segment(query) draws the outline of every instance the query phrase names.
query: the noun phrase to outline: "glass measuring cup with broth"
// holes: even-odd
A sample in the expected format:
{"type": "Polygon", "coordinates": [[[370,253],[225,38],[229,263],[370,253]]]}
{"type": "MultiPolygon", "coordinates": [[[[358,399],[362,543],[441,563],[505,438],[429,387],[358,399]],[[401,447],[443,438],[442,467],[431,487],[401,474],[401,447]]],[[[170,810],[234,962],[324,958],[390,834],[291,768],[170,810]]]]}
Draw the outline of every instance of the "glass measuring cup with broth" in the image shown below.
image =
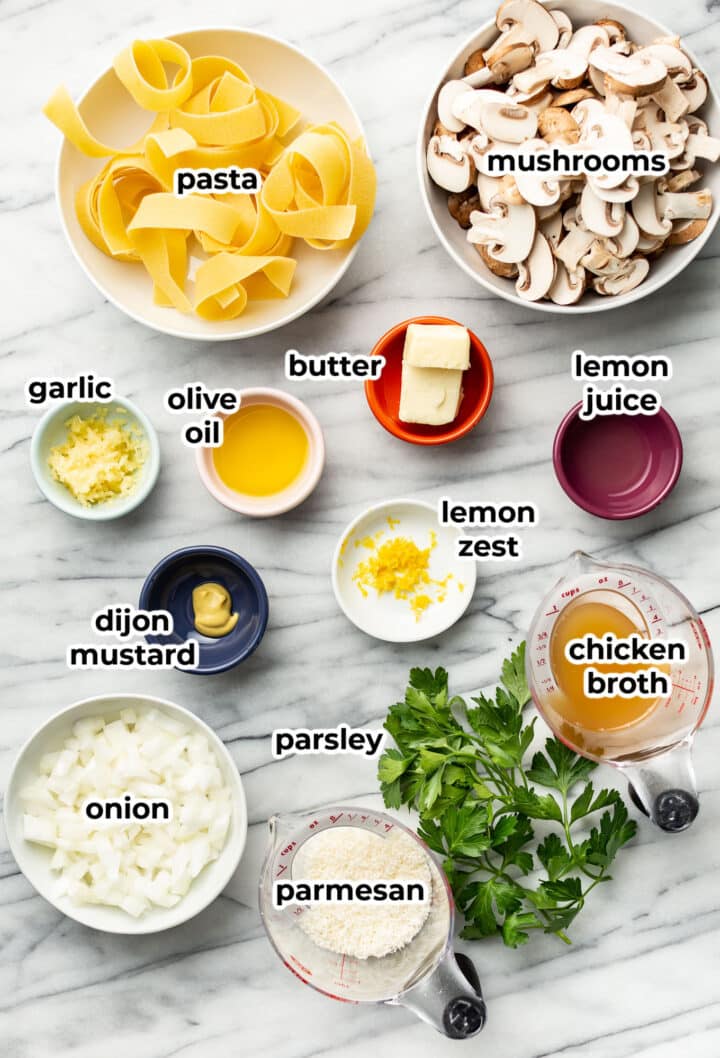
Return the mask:
{"type": "Polygon", "coordinates": [[[614,765],[628,777],[635,802],[664,830],[675,831],[686,829],[697,815],[699,804],[690,755],[691,741],[709,706],[713,687],[713,660],[709,640],[702,620],[685,597],[665,579],[639,567],[601,563],[578,551],[572,557],[562,577],[543,600],[535,615],[528,636],[527,665],[529,685],[536,705],[558,738],[584,757],[614,765]]]}

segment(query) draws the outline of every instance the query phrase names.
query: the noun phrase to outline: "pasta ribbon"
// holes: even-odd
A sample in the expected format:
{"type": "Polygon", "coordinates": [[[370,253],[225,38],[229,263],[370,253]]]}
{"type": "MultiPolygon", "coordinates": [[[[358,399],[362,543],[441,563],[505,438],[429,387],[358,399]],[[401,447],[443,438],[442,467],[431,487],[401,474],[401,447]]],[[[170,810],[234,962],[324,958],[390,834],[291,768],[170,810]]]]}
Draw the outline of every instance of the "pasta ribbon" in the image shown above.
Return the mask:
{"type": "Polygon", "coordinates": [[[85,236],[102,252],[120,262],[139,262],[151,278],[155,303],[215,321],[234,319],[245,310],[250,300],[289,296],[297,263],[291,255],[295,238],[319,250],[344,249],[354,244],[367,228],[375,205],[375,173],[362,139],[353,140],[337,123],[317,125],[295,133],[302,114],[290,103],[258,87],[239,63],[220,55],[191,56],[178,42],[162,40],[135,40],[114,59],[113,66],[118,79],[137,105],[156,114],[149,129],[136,143],[114,148],[93,134],[64,86],[56,89],[43,111],[78,151],[104,162],[96,175],[76,191],[75,210],[85,236]],[[260,193],[174,194],[176,169],[253,168],[264,178],[260,193]],[[190,257],[195,258],[193,281],[189,277],[190,257]]]}
{"type": "Polygon", "coordinates": [[[376,187],[374,168],[361,140],[351,141],[342,128],[334,123],[316,126],[307,130],[288,146],[265,180],[262,191],[262,201],[282,231],[291,236],[302,238],[310,245],[321,250],[346,248],[358,240],[367,228],[373,212],[376,187]]]}

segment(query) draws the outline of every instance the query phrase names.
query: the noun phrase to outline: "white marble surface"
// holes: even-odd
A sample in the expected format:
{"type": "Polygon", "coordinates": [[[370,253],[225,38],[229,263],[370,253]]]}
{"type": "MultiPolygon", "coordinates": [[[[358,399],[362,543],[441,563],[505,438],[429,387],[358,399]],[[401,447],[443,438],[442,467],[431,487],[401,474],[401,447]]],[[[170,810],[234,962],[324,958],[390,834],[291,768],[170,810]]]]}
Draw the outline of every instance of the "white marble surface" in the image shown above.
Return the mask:
{"type": "MultiPolygon", "coordinates": [[[[3,674],[0,787],[20,744],[46,716],[74,700],[111,689],[155,693],[194,709],[226,739],[245,781],[251,822],[247,854],[228,892],[195,921],[161,936],[125,939],[91,932],[56,914],[19,874],[3,837],[0,846],[0,1037],[6,1058],[213,1058],[233,1054],[287,1058],[312,1055],[434,1058],[457,1051],[403,1011],[337,1005],[301,986],[279,963],[265,938],[256,909],[256,883],[267,818],[273,811],[316,806],[333,799],[379,805],[373,765],[334,757],[270,762],[269,735],[274,727],[376,721],[402,690],[410,663],[446,664],[456,690],[493,682],[508,647],[522,637],[533,609],[571,550],[578,547],[656,568],[690,596],[720,641],[718,393],[718,238],[672,287],[632,308],[576,322],[519,310],[486,294],[458,271],[435,243],[417,192],[412,146],[428,76],[492,8],[486,2],[276,1],[270,6],[214,0],[200,7],[168,1],[90,5],[79,0],[5,0],[0,7],[4,132],[2,243],[4,260],[0,445],[3,454],[2,579],[3,674]],[[287,330],[241,345],[205,346],[159,336],[124,318],[89,286],[64,244],[51,191],[57,134],[40,116],[40,106],[60,79],[76,94],[130,37],[158,35],[200,22],[245,24],[289,38],[332,69],[362,115],[379,171],[378,214],[350,273],[326,304],[287,330]],[[200,378],[210,385],[283,385],[282,354],[291,345],[308,352],[365,351],[394,321],[424,312],[447,313],[479,331],[495,360],[495,399],[482,427],[458,445],[428,452],[402,445],[376,427],[357,383],[296,385],[322,422],[328,445],[328,467],[316,494],[299,511],[262,524],[235,517],[207,496],[178,437],[178,421],[161,410],[165,389],[200,378]],[[525,536],[526,559],[519,567],[483,569],[466,619],[434,643],[406,648],[375,643],[353,628],[339,612],[330,588],[329,561],[344,523],[369,503],[404,493],[431,500],[445,492],[469,498],[532,499],[540,506],[541,524],[525,536]],[[90,614],[104,602],[135,602],[146,571],[169,550],[197,541],[225,544],[247,556],[263,574],[271,597],[271,623],[261,649],[240,671],[210,680],[182,674],[68,673],[63,662],[67,642],[84,640],[90,614]],[[555,426],[578,394],[568,375],[568,353],[580,344],[593,353],[663,351],[674,359],[675,377],[663,392],[685,438],[685,469],[669,502],[639,521],[609,525],[571,506],[554,479],[549,455],[555,426]],[[39,498],[29,471],[29,439],[38,413],[23,405],[23,385],[29,376],[93,369],[114,376],[118,391],[140,402],[160,431],[163,454],[161,483],[140,512],[113,525],[71,521],[39,498]]],[[[641,821],[638,839],[573,929],[573,948],[546,937],[515,953],[495,942],[470,946],[481,970],[490,1012],[488,1028],[466,1051],[498,1058],[715,1058],[720,1051],[718,866],[720,724],[714,708],[697,740],[696,755],[703,814],[690,833],[666,839],[641,821]]],[[[716,0],[637,0],[686,38],[720,82],[716,0]]]]}

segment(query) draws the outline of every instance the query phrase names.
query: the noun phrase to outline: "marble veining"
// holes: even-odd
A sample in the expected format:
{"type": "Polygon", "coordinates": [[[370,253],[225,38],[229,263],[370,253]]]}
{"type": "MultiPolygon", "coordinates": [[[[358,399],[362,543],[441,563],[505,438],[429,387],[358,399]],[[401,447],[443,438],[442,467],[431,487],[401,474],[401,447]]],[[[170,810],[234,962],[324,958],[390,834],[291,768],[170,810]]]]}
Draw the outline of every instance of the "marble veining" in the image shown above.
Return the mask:
{"type": "MultiPolygon", "coordinates": [[[[65,704],[109,689],[157,694],[196,710],[227,742],[245,782],[250,820],[247,852],[228,890],[200,917],[167,934],[129,939],[93,933],[58,915],[24,881],[0,836],[0,1033],[6,1058],[214,1058],[218,1056],[435,1058],[458,1050],[401,1010],[337,1005],[301,986],[278,962],[258,921],[256,888],[269,814],[341,801],[380,806],[373,764],[357,758],[270,759],[270,733],[275,727],[379,722],[414,664],[445,664],[457,691],[495,682],[501,657],[522,637],[537,601],[574,548],[653,567],[691,597],[720,643],[720,481],[717,395],[718,237],[671,287],[635,306],[575,322],[510,306],[477,287],[451,263],[433,237],[416,188],[414,140],[428,80],[469,32],[493,13],[490,0],[309,2],[253,6],[220,0],[193,11],[167,0],[90,7],[79,0],[8,0],[0,6],[0,65],[5,83],[2,225],[5,300],[0,325],[0,449],[3,455],[2,570],[2,711],[0,787],[20,745],[43,719],[65,704]],[[160,336],[123,317],[90,286],[65,247],[51,189],[58,135],[40,115],[41,104],[61,79],[77,95],[130,37],[159,35],[199,22],[248,25],[289,39],[332,70],[361,114],[378,167],[379,195],[376,218],[349,273],[325,304],[284,330],[241,344],[206,345],[160,336]],[[366,351],[393,322],[427,311],[456,317],[480,333],[494,359],[497,391],[482,428],[456,445],[430,452],[404,446],[376,427],[357,383],[312,381],[293,385],[322,421],[329,457],[322,483],[305,506],[264,524],[235,517],[207,496],[161,398],[167,389],[200,378],[210,386],[283,385],[283,352],[366,351]],[[328,575],[332,551],[343,526],[367,504],[403,494],[434,501],[441,494],[538,503],[541,523],[525,534],[525,561],[480,569],[473,603],[462,623],[431,643],[407,648],[377,643],[350,626],[335,604],[328,575]],[[136,601],[145,574],[160,557],[180,545],[204,541],[233,547],[262,572],[271,598],[271,619],[263,646],[240,671],[209,680],[176,673],[69,673],[63,664],[66,643],[86,639],[89,616],[103,603],[136,601]],[[592,519],[571,505],[555,481],[549,457],[555,426],[579,394],[568,375],[569,353],[579,345],[594,353],[655,351],[672,356],[676,377],[662,391],[684,437],[686,462],[678,487],[665,505],[637,522],[611,524],[592,519]],[[114,377],[118,392],[138,401],[159,428],[164,466],[154,495],[135,515],[107,526],[71,521],[39,498],[29,470],[29,440],[38,413],[22,401],[28,377],[93,369],[114,377]]],[[[720,1050],[718,852],[720,724],[712,709],[695,746],[703,815],[689,834],[668,840],[641,823],[638,839],[574,927],[572,948],[546,937],[515,953],[496,943],[468,945],[481,971],[490,1011],[488,1028],[466,1051],[501,1058],[716,1058],[720,1050]]],[[[656,0],[652,13],[688,41],[720,84],[720,37],[714,0],[656,0]]]]}

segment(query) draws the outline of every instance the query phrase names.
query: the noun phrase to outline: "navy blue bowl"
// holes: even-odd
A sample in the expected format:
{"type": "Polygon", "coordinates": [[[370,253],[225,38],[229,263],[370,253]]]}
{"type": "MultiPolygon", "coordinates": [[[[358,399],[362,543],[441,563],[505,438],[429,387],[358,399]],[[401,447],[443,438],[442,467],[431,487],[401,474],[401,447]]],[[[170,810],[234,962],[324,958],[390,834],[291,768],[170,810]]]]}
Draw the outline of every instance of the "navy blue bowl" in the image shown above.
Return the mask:
{"type": "Polygon", "coordinates": [[[198,545],[179,549],[165,557],[152,569],[143,586],[139,602],[140,610],[169,610],[174,620],[174,632],[169,636],[147,635],[147,641],[157,643],[181,643],[194,637],[199,642],[199,667],[182,671],[201,674],[214,674],[226,671],[238,665],[253,653],[263,638],[268,621],[269,607],[266,589],[257,571],[241,556],[223,547],[198,545]],[[235,628],[226,636],[213,638],[202,635],[195,629],[192,596],[193,588],[208,581],[219,583],[226,588],[232,598],[232,610],[240,616],[235,628]]]}

